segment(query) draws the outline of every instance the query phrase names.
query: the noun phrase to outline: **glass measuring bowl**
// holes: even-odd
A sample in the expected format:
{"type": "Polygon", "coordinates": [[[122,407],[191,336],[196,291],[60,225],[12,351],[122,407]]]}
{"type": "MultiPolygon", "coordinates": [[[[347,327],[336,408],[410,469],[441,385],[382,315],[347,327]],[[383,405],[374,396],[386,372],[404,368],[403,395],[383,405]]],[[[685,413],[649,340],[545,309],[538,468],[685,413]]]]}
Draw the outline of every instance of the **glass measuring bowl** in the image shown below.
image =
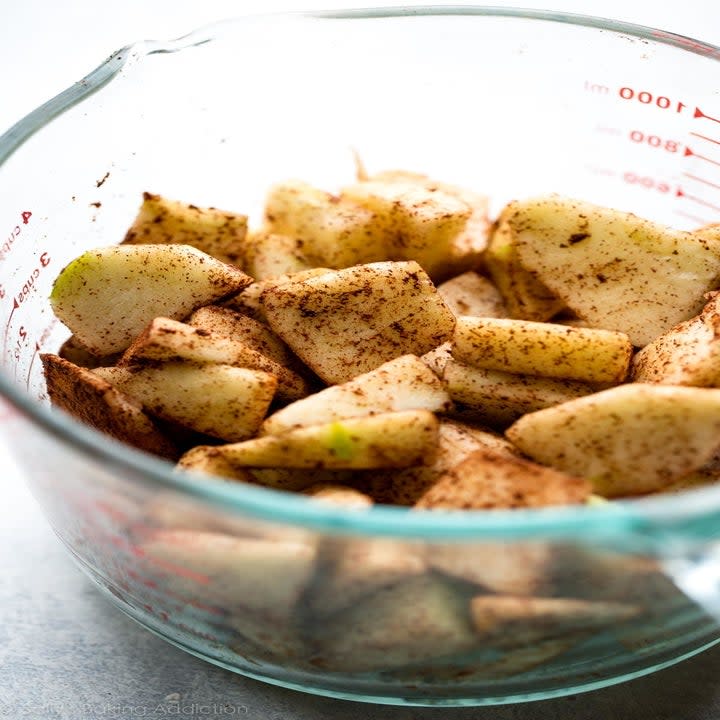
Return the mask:
{"type": "Polygon", "coordinates": [[[254,677],[317,693],[399,704],[486,704],[548,697],[598,687],[661,668],[713,644],[720,638],[717,558],[720,488],[586,509],[425,515],[387,507],[351,512],[268,490],[174,476],[168,464],[116,444],[48,408],[38,354],[57,349],[68,333],[53,317],[47,297],[58,270],[84,250],[120,241],[146,190],[196,203],[247,212],[257,222],[266,187],[281,178],[298,177],[331,189],[353,177],[352,147],[370,169],[413,169],[490,194],[495,211],[512,198],[553,191],[588,199],[686,229],[720,220],[720,98],[716,83],[719,49],[658,31],[591,18],[514,10],[421,8],[251,18],[215,25],[170,43],[144,42],[119,50],[89,76],[32,113],[0,138],[0,264],[1,392],[18,411],[3,427],[51,524],[82,568],[119,607],[150,629],[196,655],[254,677]],[[495,638],[472,629],[468,609],[498,598],[546,602],[545,614],[523,615],[495,638]]]}

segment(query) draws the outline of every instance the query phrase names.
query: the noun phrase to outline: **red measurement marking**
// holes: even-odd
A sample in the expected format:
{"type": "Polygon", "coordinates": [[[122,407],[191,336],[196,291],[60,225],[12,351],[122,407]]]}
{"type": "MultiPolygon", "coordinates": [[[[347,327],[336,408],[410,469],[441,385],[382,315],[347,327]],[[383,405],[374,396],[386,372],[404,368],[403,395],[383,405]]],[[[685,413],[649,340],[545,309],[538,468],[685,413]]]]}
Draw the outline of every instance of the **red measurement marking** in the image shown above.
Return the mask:
{"type": "Polygon", "coordinates": [[[705,113],[698,107],[696,107],[694,113],[693,118],[701,118],[708,119],[715,122],[720,123],[720,118],[716,118],[705,113]]]}
{"type": "Polygon", "coordinates": [[[179,594],[174,592],[168,588],[160,585],[156,581],[143,576],[128,567],[125,571],[128,577],[137,582],[152,590],[156,590],[165,599],[169,598],[173,600],[177,601],[183,605],[190,605],[198,609],[213,615],[223,615],[222,610],[216,607],[205,604],[199,601],[179,594]]]}
{"type": "Polygon", "coordinates": [[[201,584],[206,584],[210,583],[210,578],[206,575],[198,573],[176,564],[159,558],[154,558],[146,556],[146,560],[160,568],[178,576],[201,584]]]}
{"type": "Polygon", "coordinates": [[[692,156],[706,161],[716,165],[720,166],[720,162],[706,156],[697,153],[692,150],[688,147],[686,147],[684,152],[684,156],[689,157],[687,156],[692,156]]]}
{"type": "Polygon", "coordinates": [[[123,522],[129,519],[126,513],[119,510],[110,504],[104,501],[97,501],[94,506],[101,512],[117,522],[123,522]]]}
{"type": "Polygon", "coordinates": [[[681,210],[675,210],[674,214],[684,217],[693,221],[697,223],[701,226],[707,225],[712,223],[712,221],[704,219],[694,215],[681,210]]]}
{"type": "Polygon", "coordinates": [[[642,90],[638,91],[628,86],[619,88],[618,93],[623,100],[636,101],[645,105],[651,105],[663,110],[671,109],[680,114],[687,106],[683,102],[672,100],[666,96],[656,95],[646,90],[642,90]]]}
{"type": "Polygon", "coordinates": [[[690,132],[690,136],[691,135],[700,139],[708,141],[712,143],[720,145],[720,140],[713,139],[695,132],[690,132]]]}
{"type": "Polygon", "coordinates": [[[21,233],[21,229],[20,225],[16,225],[13,229],[8,235],[7,238],[0,248],[0,260],[4,260],[9,253],[11,249],[18,237],[21,233]]]}
{"type": "Polygon", "coordinates": [[[720,185],[712,182],[706,179],[698,177],[689,173],[683,173],[684,176],[695,181],[705,184],[716,189],[720,189],[720,185]]]}
{"type": "Polygon", "coordinates": [[[130,569],[127,569],[127,575],[132,579],[140,583],[146,587],[153,590],[158,590],[159,587],[157,581],[142,576],[130,569]]]}
{"type": "Polygon", "coordinates": [[[703,199],[696,196],[687,194],[679,187],[676,192],[676,197],[682,197],[690,201],[704,206],[716,211],[720,212],[720,206],[711,203],[703,199]]]}
{"type": "Polygon", "coordinates": [[[588,80],[585,80],[584,85],[585,90],[593,93],[607,95],[611,89],[607,86],[602,84],[592,82],[588,80]]]}
{"type": "MultiPolygon", "coordinates": [[[[0,261],[5,259],[6,256],[10,251],[15,242],[22,232],[21,225],[17,224],[8,235],[6,240],[0,247],[0,261]]],[[[23,226],[27,224],[32,216],[32,212],[28,211],[24,211],[20,213],[23,226]]],[[[0,294],[0,298],[4,297],[4,292],[0,294]]]]}
{"type": "Polygon", "coordinates": [[[661,193],[667,193],[672,190],[671,186],[666,182],[660,181],[648,176],[640,176],[632,172],[625,172],[623,175],[623,180],[629,184],[638,185],[646,189],[655,190],[661,193]]]}
{"type": "Polygon", "coordinates": [[[115,535],[106,535],[109,542],[119,549],[125,551],[130,555],[136,557],[143,557],[144,553],[143,549],[133,544],[121,536],[115,535]]]}
{"type": "Polygon", "coordinates": [[[51,258],[47,252],[42,252],[39,258],[39,264],[33,269],[20,290],[15,296],[15,302],[18,304],[22,304],[31,292],[36,289],[35,282],[40,275],[41,271],[49,265],[51,261],[51,258]]]}
{"type": "Polygon", "coordinates": [[[15,312],[19,307],[18,299],[14,299],[13,306],[9,317],[6,324],[4,332],[3,345],[3,352],[5,353],[7,349],[7,344],[9,331],[13,316],[15,312]]]}
{"type": "Polygon", "coordinates": [[[26,378],[26,388],[29,389],[30,380],[32,372],[33,365],[38,354],[40,350],[40,346],[38,342],[35,342],[35,346],[33,354],[31,359],[26,378]]]}
{"type": "Polygon", "coordinates": [[[637,130],[632,130],[629,134],[629,140],[638,144],[646,144],[651,147],[663,149],[668,152],[674,153],[678,151],[681,146],[681,144],[674,140],[668,139],[664,139],[656,135],[649,135],[637,130]]]}

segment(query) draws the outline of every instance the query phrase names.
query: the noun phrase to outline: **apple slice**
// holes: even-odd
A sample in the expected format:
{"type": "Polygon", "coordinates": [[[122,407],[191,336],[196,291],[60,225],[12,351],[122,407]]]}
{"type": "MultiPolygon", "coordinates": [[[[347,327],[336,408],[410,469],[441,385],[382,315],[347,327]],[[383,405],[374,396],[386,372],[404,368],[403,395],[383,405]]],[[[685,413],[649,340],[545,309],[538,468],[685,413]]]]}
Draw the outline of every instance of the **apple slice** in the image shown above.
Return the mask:
{"type": "Polygon", "coordinates": [[[202,365],[186,362],[169,362],[158,366],[145,366],[100,368],[91,371],[138,401],[151,413],[199,432],[231,442],[243,440],[255,434],[267,411],[277,386],[277,379],[268,373],[225,365],[202,365]]]}
{"type": "Polygon", "coordinates": [[[124,239],[122,244],[179,244],[190,245],[222,262],[241,266],[247,227],[247,216],[212,208],[204,208],[145,192],[140,210],[124,239]]]}
{"type": "Polygon", "coordinates": [[[494,427],[506,427],[524,414],[562,403],[595,392],[595,388],[590,384],[556,378],[548,378],[516,374],[476,368],[457,361],[451,357],[445,360],[442,376],[451,398],[456,402],[463,404],[473,417],[494,427]]]}
{"type": "Polygon", "coordinates": [[[386,170],[368,177],[367,173],[357,173],[357,180],[361,182],[369,180],[371,183],[409,185],[431,193],[441,193],[452,197],[464,204],[470,209],[470,214],[463,228],[450,242],[442,262],[444,276],[450,277],[482,266],[483,252],[486,248],[490,225],[488,215],[489,198],[472,190],[432,178],[420,173],[400,170],[386,170]]]}
{"type": "Polygon", "coordinates": [[[170,459],[176,459],[180,452],[171,439],[163,433],[143,410],[140,404],[88,369],[80,367],[69,361],[53,354],[42,354],[41,358],[46,379],[48,394],[53,405],[69,413],[82,422],[123,442],[144,451],[170,459]]]}
{"type": "Polygon", "coordinates": [[[301,181],[289,180],[272,186],[267,196],[265,210],[266,229],[273,233],[289,236],[301,240],[303,253],[313,264],[336,268],[340,268],[362,263],[384,260],[388,255],[389,245],[392,239],[386,222],[375,213],[348,199],[332,195],[301,181]]]}
{"type": "Polygon", "coordinates": [[[235,466],[280,468],[361,469],[384,467],[406,467],[432,461],[437,447],[438,422],[433,413],[425,410],[388,413],[301,428],[276,436],[266,436],[244,442],[217,446],[198,446],[189,451],[181,458],[180,467],[196,464],[198,455],[219,455],[235,466]]]}
{"type": "Polygon", "coordinates": [[[471,602],[471,615],[474,627],[484,642],[494,647],[508,647],[525,646],[551,639],[558,639],[577,632],[595,633],[612,629],[619,623],[625,622],[641,614],[642,608],[632,604],[609,602],[597,602],[571,598],[521,597],[506,595],[485,595],[473,598],[471,602]]]}
{"type": "Polygon", "coordinates": [[[490,509],[530,508],[584,503],[591,491],[591,483],[587,480],[561,472],[512,455],[502,454],[486,449],[480,449],[467,456],[463,461],[445,473],[419,498],[414,507],[418,509],[444,510],[461,509],[477,510],[490,509]]]}
{"type": "Polygon", "coordinates": [[[318,376],[329,384],[343,383],[390,360],[406,354],[422,355],[450,338],[456,319],[436,290],[426,272],[415,262],[392,262],[388,261],[356,266],[272,287],[263,292],[261,298],[267,320],[271,327],[318,376]]]}
{"type": "Polygon", "coordinates": [[[58,351],[58,356],[81,367],[91,369],[98,367],[114,365],[121,356],[117,353],[107,356],[97,356],[87,350],[78,340],[73,334],[62,345],[58,351]]]}
{"type": "Polygon", "coordinates": [[[312,576],[316,551],[311,544],[296,542],[275,542],[257,539],[236,537],[220,533],[183,530],[158,530],[150,533],[140,544],[143,561],[156,573],[164,577],[168,588],[179,593],[228,610],[243,609],[262,612],[286,622],[312,576]]]}
{"type": "Polygon", "coordinates": [[[433,463],[429,465],[419,465],[398,470],[378,470],[368,474],[367,483],[367,491],[376,502],[390,505],[411,506],[447,471],[458,464],[474,451],[482,448],[491,449],[501,454],[512,455],[517,453],[509,442],[500,436],[456,421],[444,419],[440,419],[437,451],[433,463]]]}
{"type": "Polygon", "coordinates": [[[252,282],[251,278],[235,267],[225,264],[190,246],[151,244],[113,246],[85,252],[64,268],[54,283],[50,299],[55,315],[71,329],[81,343],[93,354],[103,356],[124,350],[152,319],[159,315],[180,319],[196,308],[237,292],[252,282]]]}
{"type": "Polygon", "coordinates": [[[296,369],[300,364],[298,359],[281,339],[265,324],[248,316],[229,308],[210,305],[198,309],[188,318],[187,323],[201,330],[205,330],[234,339],[242,341],[254,349],[284,366],[296,369]]]}
{"type": "Polygon", "coordinates": [[[624,381],[628,373],[633,348],[628,336],[623,333],[591,328],[568,327],[563,325],[504,318],[485,318],[464,316],[457,319],[452,346],[452,354],[454,358],[473,367],[510,373],[581,381],[589,383],[618,383],[624,381]]]}
{"type": "Polygon", "coordinates": [[[676,479],[704,466],[720,448],[720,389],[714,389],[632,383],[593,394],[523,416],[507,430],[506,435],[523,453],[539,462],[592,480],[595,493],[608,497],[642,494],[659,490],[676,479]]]}
{"type": "Polygon", "coordinates": [[[681,323],[659,337],[636,354],[633,363],[633,380],[637,382],[704,387],[717,387],[720,383],[720,293],[710,293],[710,299],[701,314],[681,323]]]}
{"type": "MultiPolygon", "coordinates": [[[[302,644],[295,630],[295,609],[314,572],[316,557],[314,543],[288,540],[273,540],[236,537],[217,532],[205,532],[180,529],[152,531],[139,545],[139,556],[146,573],[155,578],[164,591],[175,600],[190,605],[215,608],[222,612],[224,624],[259,646],[257,652],[280,658],[295,657],[302,651],[302,644]]],[[[244,640],[238,640],[238,647],[243,651],[244,640]]]]}
{"type": "Polygon", "coordinates": [[[627,213],[560,196],[547,196],[516,203],[507,221],[515,234],[515,246],[522,266],[535,276],[591,327],[620,331],[629,335],[634,345],[642,347],[677,324],[697,314],[704,304],[703,294],[717,287],[720,280],[720,243],[710,235],[675,230],[627,213]]]}
{"type": "Polygon", "coordinates": [[[461,550],[457,544],[433,544],[428,548],[427,557],[429,563],[434,569],[447,575],[481,587],[489,592],[519,596],[543,596],[552,592],[554,546],[549,542],[534,540],[530,542],[479,542],[464,544],[461,550]]]}
{"type": "Polygon", "coordinates": [[[247,237],[244,255],[245,261],[244,266],[247,272],[257,281],[263,280],[309,269],[313,266],[307,259],[303,253],[304,241],[298,238],[275,233],[265,230],[251,232],[247,237]]]}
{"type": "Polygon", "coordinates": [[[464,230],[474,209],[456,195],[437,188],[431,188],[412,182],[387,182],[370,180],[342,188],[340,199],[354,202],[376,215],[378,224],[388,228],[390,239],[384,259],[392,257],[417,261],[432,278],[447,277],[455,268],[449,261],[453,254],[456,239],[464,230]]]}
{"type": "Polygon", "coordinates": [[[537,321],[547,321],[564,308],[566,304],[533,274],[523,267],[517,252],[515,231],[507,222],[507,217],[513,213],[516,203],[510,203],[500,215],[485,252],[485,264],[492,280],[503,298],[509,317],[537,321]]]}
{"type": "Polygon", "coordinates": [[[253,318],[261,322],[266,322],[265,311],[261,303],[261,296],[267,290],[286,283],[303,280],[330,272],[326,267],[315,267],[310,269],[268,278],[251,283],[240,292],[226,299],[223,304],[228,308],[253,318]]]}
{"type": "MultiPolygon", "coordinates": [[[[313,581],[303,599],[314,617],[328,617],[342,610],[356,606],[366,597],[381,589],[425,573],[427,569],[421,550],[415,545],[391,538],[343,537],[326,537],[318,548],[318,565],[313,581]]],[[[355,509],[362,508],[357,499],[355,509]]]]}
{"type": "Polygon", "coordinates": [[[466,652],[479,645],[478,640],[468,617],[468,597],[453,584],[430,574],[422,574],[383,588],[347,609],[319,622],[312,635],[316,652],[313,661],[314,666],[337,672],[359,672],[391,669],[422,662],[428,662],[466,652]]]}
{"type": "Polygon", "coordinates": [[[275,376],[278,382],[277,397],[286,401],[297,400],[310,394],[310,387],[306,380],[296,373],[264,355],[240,340],[233,339],[168,318],[158,317],[153,320],[125,352],[118,363],[121,368],[156,361],[186,360],[200,364],[221,364],[263,371],[275,376]]]}
{"type": "Polygon", "coordinates": [[[509,312],[499,291],[491,281],[474,271],[469,271],[451,278],[436,287],[438,292],[456,316],[505,317],[509,317],[509,312]]]}
{"type": "Polygon", "coordinates": [[[373,501],[371,497],[354,488],[348,486],[323,483],[315,483],[300,492],[310,497],[315,501],[324,503],[332,506],[343,507],[351,509],[361,509],[369,507],[373,505],[373,501]]]}
{"type": "Polygon", "coordinates": [[[278,435],[296,428],[386,412],[423,409],[439,412],[448,410],[451,405],[450,398],[439,379],[416,355],[406,355],[390,361],[373,370],[343,384],[330,387],[286,406],[266,419],[261,429],[262,435],[278,435]]]}

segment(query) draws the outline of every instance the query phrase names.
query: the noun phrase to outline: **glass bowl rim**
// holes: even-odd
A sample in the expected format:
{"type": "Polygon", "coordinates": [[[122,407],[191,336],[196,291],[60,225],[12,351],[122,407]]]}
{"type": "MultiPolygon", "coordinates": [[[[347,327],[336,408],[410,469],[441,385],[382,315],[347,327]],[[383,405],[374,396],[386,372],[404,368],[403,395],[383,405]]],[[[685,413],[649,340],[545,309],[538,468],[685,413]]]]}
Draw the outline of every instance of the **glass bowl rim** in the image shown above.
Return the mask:
{"type": "MultiPolygon", "coordinates": [[[[132,475],[127,480],[177,491],[254,519],[323,531],[439,541],[502,538],[603,534],[642,530],[669,520],[693,519],[720,510],[720,486],[691,489],[682,493],[621,500],[599,506],[563,506],[530,510],[456,511],[412,511],[407,508],[381,505],[361,510],[349,510],[317,502],[300,494],[174,471],[170,464],[120,443],[64,414],[33,402],[0,372],[0,396],[8,400],[21,414],[69,448],[132,475]]],[[[247,15],[212,23],[171,41],[142,41],[122,47],[81,80],[30,112],[0,136],[0,166],[35,133],[59,115],[102,88],[118,74],[132,57],[140,58],[157,53],[171,53],[212,41],[222,29],[255,20],[328,19],[339,20],[386,19],[441,16],[462,17],[502,17],[512,19],[548,21],[622,34],[667,45],[720,61],[720,46],[650,27],[594,16],[556,11],[488,6],[421,6],[412,6],[288,12],[247,15]]]]}

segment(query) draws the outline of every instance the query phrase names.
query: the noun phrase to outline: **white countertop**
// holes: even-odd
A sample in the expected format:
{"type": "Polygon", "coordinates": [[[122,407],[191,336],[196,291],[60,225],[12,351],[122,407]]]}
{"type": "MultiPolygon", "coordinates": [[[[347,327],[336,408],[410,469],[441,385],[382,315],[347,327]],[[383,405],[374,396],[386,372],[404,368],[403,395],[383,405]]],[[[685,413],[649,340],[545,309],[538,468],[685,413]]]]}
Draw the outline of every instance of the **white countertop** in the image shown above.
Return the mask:
{"type": "MultiPolygon", "coordinates": [[[[551,719],[716,720],[720,715],[720,647],[651,676],[600,691],[546,702],[481,709],[448,710],[379,708],[299,694],[231,674],[189,656],[145,631],[109,604],[77,570],[44,521],[18,470],[2,443],[2,411],[0,407],[0,481],[4,485],[0,530],[0,716],[82,720],[86,718],[237,717],[261,720],[361,720],[369,716],[391,720],[420,720],[451,717],[461,720],[500,720],[551,719]]],[[[293,8],[294,2],[239,2],[235,0],[161,0],[100,3],[89,0],[24,0],[20,3],[5,2],[0,29],[0,132],[27,112],[86,73],[113,50],[135,39],[175,37],[209,21],[246,12],[293,8]]],[[[720,43],[720,6],[716,0],[634,6],[621,0],[561,2],[494,2],[488,4],[542,7],[601,15],[658,27],[720,43]]],[[[369,3],[327,1],[317,6],[355,6],[369,3]]]]}

